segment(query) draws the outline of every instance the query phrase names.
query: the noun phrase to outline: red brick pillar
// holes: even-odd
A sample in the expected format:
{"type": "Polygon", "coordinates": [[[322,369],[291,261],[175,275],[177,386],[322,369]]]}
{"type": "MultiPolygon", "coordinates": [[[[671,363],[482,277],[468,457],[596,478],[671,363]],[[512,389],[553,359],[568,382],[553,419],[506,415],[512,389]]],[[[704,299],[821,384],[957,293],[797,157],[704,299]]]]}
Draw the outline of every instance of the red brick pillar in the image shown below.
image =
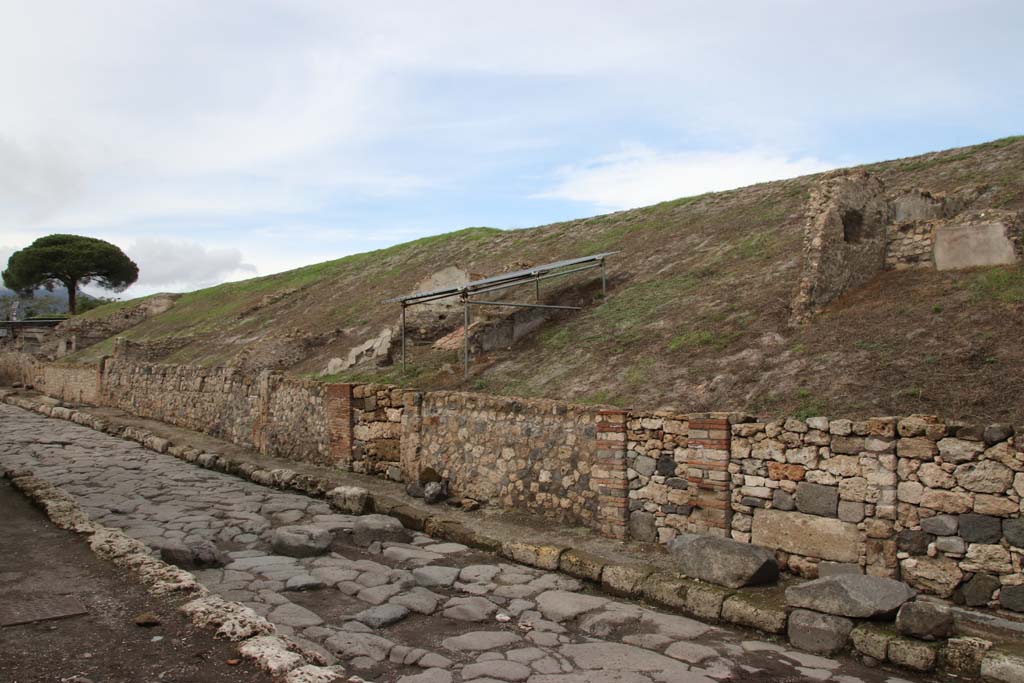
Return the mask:
{"type": "Polygon", "coordinates": [[[627,538],[628,506],[628,483],[626,473],[626,424],[627,410],[600,410],[598,414],[597,431],[597,459],[596,466],[592,472],[592,482],[598,485],[598,530],[604,535],[619,539],[627,538]]]}
{"type": "Polygon", "coordinates": [[[691,532],[730,536],[731,512],[730,495],[731,479],[728,469],[730,458],[731,430],[728,415],[712,413],[690,416],[688,439],[689,458],[687,474],[693,508],[689,520],[691,532]]]}
{"type": "Polygon", "coordinates": [[[330,456],[338,466],[347,469],[352,461],[353,424],[352,399],[352,385],[347,383],[326,384],[326,417],[330,448],[330,456]]]}

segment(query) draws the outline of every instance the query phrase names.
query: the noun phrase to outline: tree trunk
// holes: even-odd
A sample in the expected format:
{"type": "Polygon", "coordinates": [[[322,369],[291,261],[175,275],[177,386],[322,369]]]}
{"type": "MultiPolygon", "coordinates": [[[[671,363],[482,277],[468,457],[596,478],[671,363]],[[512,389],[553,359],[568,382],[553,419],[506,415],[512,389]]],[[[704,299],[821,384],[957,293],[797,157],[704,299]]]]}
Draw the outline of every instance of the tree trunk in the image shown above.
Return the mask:
{"type": "Polygon", "coordinates": [[[77,280],[72,280],[65,283],[68,293],[68,307],[70,315],[75,315],[77,306],[77,280]]]}

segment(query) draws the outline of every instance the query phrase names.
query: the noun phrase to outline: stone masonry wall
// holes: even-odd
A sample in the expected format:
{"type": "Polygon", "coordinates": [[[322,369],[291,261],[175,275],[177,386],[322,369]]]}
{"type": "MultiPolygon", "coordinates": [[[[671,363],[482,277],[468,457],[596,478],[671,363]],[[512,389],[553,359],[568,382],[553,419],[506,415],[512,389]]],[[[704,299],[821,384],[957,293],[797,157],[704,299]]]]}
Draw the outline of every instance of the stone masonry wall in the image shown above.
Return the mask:
{"type": "Polygon", "coordinates": [[[42,367],[42,387],[47,394],[61,400],[82,403],[99,403],[101,383],[100,369],[95,365],[61,363],[63,364],[48,364],[42,367]]]}
{"type": "Polygon", "coordinates": [[[1024,544],[1024,520],[1020,519],[1024,489],[1024,437],[1005,424],[983,429],[941,421],[928,415],[855,421],[814,418],[733,425],[732,450],[732,537],[776,549],[788,570],[808,578],[846,570],[899,578],[926,592],[986,603],[1000,586],[1024,584],[1021,566],[1024,544]]]}
{"type": "Polygon", "coordinates": [[[629,485],[630,535],[637,540],[669,543],[679,532],[728,535],[730,514],[729,496],[730,416],[723,414],[681,414],[658,412],[654,413],[630,413],[627,425],[627,457],[629,485]]]}
{"type": "Polygon", "coordinates": [[[349,467],[353,471],[365,474],[374,474],[399,481],[404,479],[401,464],[401,446],[404,393],[412,393],[397,387],[378,385],[354,385],[352,389],[352,433],[353,437],[349,467]]]}
{"type": "Polygon", "coordinates": [[[325,385],[310,381],[293,379],[265,371],[257,375],[247,374],[234,369],[135,363],[131,361],[109,358],[105,362],[100,403],[119,408],[133,414],[204,432],[265,454],[312,462],[331,462],[336,458],[330,446],[325,385]]]}
{"type": "Polygon", "coordinates": [[[41,377],[43,364],[30,354],[13,351],[0,353],[0,382],[8,384],[34,385],[41,377]]]}
{"type": "MultiPolygon", "coordinates": [[[[418,459],[410,455],[405,460],[420,468],[431,467],[448,480],[453,494],[491,502],[506,508],[526,510],[568,523],[599,527],[598,500],[604,486],[604,495],[609,495],[614,472],[601,470],[603,482],[595,481],[593,476],[598,456],[597,431],[600,413],[596,408],[546,400],[531,400],[455,392],[429,392],[422,395],[418,419],[408,422],[411,429],[417,422],[419,430],[418,459]]],[[[624,484],[619,499],[625,500],[624,484]]]]}

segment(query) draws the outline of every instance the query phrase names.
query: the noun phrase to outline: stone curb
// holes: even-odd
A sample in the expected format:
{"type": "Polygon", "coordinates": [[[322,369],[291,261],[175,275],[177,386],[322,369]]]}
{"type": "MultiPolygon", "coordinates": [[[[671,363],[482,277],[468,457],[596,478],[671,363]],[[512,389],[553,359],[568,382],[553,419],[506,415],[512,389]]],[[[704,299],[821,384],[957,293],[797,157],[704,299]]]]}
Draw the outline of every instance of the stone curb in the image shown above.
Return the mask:
{"type": "Polygon", "coordinates": [[[284,683],[328,683],[341,680],[343,669],[339,667],[326,667],[316,654],[307,652],[286,638],[274,635],[274,625],[241,603],[225,600],[208,592],[191,573],[153,557],[149,547],[118,530],[93,522],[66,492],[38,477],[30,468],[4,470],[3,475],[19,491],[44,511],[55,526],[87,537],[91,550],[99,557],[136,574],[152,595],[162,597],[178,595],[190,599],[178,607],[197,628],[215,628],[215,636],[239,643],[238,652],[275,677],[284,676],[284,683]]]}
{"type": "MultiPolygon", "coordinates": [[[[791,608],[782,602],[767,600],[760,592],[725,588],[674,573],[663,572],[650,565],[614,563],[592,553],[567,547],[503,541],[472,530],[458,521],[431,515],[392,497],[369,494],[364,512],[394,516],[407,528],[498,555],[535,568],[563,573],[595,583],[602,591],[613,596],[641,599],[662,609],[714,623],[725,623],[756,631],[767,637],[786,637],[786,626],[791,608]]],[[[64,419],[115,436],[137,442],[148,449],[167,454],[208,469],[240,477],[258,484],[327,499],[331,506],[347,514],[352,513],[331,500],[329,483],[318,477],[283,468],[267,470],[256,465],[178,445],[144,430],[113,424],[84,412],[38,402],[0,391],[0,399],[9,404],[50,417],[64,419]]],[[[918,672],[941,670],[969,673],[1010,671],[1010,678],[987,674],[985,679],[994,683],[1018,683],[1017,676],[1024,675],[1024,658],[993,650],[965,663],[951,649],[937,643],[918,640],[879,630],[864,638],[866,623],[856,629],[846,645],[855,652],[874,660],[918,672]]]]}

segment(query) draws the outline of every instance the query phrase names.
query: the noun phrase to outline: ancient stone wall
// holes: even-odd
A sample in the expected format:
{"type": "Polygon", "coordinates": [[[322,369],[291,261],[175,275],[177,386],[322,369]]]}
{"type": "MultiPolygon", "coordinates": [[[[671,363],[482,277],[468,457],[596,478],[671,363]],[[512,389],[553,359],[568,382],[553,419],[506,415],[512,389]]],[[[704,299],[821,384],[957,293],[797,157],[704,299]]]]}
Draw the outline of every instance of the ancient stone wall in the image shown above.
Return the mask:
{"type": "Polygon", "coordinates": [[[43,364],[30,354],[14,351],[0,352],[0,382],[10,385],[34,386],[41,379],[43,364]]]}
{"type": "Polygon", "coordinates": [[[730,423],[744,418],[722,414],[679,414],[659,412],[655,413],[630,413],[628,423],[628,447],[627,456],[629,484],[630,535],[638,540],[668,543],[680,532],[722,535],[728,535],[731,512],[729,494],[730,423]]]}
{"type": "Polygon", "coordinates": [[[256,375],[244,373],[231,368],[215,368],[137,363],[109,357],[105,362],[100,402],[140,416],[159,420],[212,435],[240,445],[253,448],[264,454],[312,462],[333,462],[335,456],[330,445],[325,385],[310,381],[285,378],[281,374],[265,371],[256,375]]]}
{"type": "Polygon", "coordinates": [[[928,415],[903,418],[878,418],[861,421],[822,418],[796,419],[733,425],[731,471],[732,479],[732,537],[776,549],[790,571],[809,578],[832,572],[855,571],[902,579],[924,591],[946,596],[967,590],[966,581],[989,586],[988,599],[999,585],[1022,583],[1021,559],[1024,554],[1024,522],[1020,518],[1024,481],[1024,441],[1006,424],[982,429],[944,422],[928,415]]]}
{"type": "Polygon", "coordinates": [[[68,402],[99,404],[102,377],[97,365],[61,363],[62,364],[47,364],[41,367],[41,377],[40,388],[49,395],[68,402]]]}
{"type": "Polygon", "coordinates": [[[352,385],[352,443],[349,467],[352,471],[367,474],[374,474],[398,481],[404,480],[401,464],[401,446],[404,399],[404,393],[412,393],[397,387],[381,385],[352,385]]]}
{"type": "MultiPolygon", "coordinates": [[[[609,482],[596,482],[593,477],[598,455],[597,430],[600,416],[597,408],[546,400],[530,400],[457,392],[429,392],[422,395],[417,419],[409,421],[410,429],[418,423],[418,458],[412,464],[420,468],[431,467],[448,480],[453,494],[491,502],[506,508],[530,511],[571,524],[598,525],[598,502],[602,485],[609,488],[609,482]]],[[[614,479],[613,473],[602,471],[600,479],[614,479]]],[[[625,499],[624,489],[619,497],[625,499]]]]}

